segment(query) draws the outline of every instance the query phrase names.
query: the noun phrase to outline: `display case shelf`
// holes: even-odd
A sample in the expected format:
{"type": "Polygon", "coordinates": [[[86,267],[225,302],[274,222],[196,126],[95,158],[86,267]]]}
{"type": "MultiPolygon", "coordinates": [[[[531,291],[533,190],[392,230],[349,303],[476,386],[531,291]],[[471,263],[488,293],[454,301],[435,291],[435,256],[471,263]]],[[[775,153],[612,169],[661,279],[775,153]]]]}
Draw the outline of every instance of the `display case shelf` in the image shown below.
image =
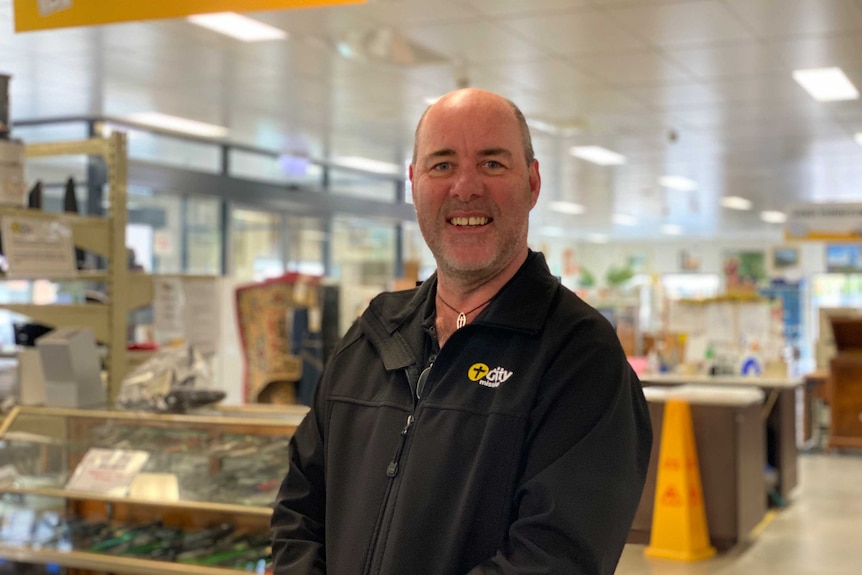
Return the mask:
{"type": "Polygon", "coordinates": [[[96,572],[104,572],[133,575],[237,575],[240,570],[195,565],[183,563],[174,563],[78,551],[62,551],[44,548],[16,547],[0,544],[0,556],[9,561],[46,565],[51,564],[61,565],[70,568],[96,572]]]}

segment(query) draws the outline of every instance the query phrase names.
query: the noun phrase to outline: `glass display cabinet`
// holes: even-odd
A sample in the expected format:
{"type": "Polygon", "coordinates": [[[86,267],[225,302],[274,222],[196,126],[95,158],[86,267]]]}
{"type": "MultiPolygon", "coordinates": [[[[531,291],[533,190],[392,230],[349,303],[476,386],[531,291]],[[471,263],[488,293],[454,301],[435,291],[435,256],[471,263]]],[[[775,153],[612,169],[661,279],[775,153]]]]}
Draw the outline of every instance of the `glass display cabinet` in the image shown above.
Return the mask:
{"type": "Polygon", "coordinates": [[[173,573],[212,575],[242,572],[267,572],[269,556],[268,525],[274,498],[288,467],[287,442],[308,408],[282,405],[275,409],[217,409],[199,414],[158,414],[19,406],[6,416],[0,432],[0,558],[36,569],[43,565],[46,570],[34,572],[158,574],[173,573]]]}

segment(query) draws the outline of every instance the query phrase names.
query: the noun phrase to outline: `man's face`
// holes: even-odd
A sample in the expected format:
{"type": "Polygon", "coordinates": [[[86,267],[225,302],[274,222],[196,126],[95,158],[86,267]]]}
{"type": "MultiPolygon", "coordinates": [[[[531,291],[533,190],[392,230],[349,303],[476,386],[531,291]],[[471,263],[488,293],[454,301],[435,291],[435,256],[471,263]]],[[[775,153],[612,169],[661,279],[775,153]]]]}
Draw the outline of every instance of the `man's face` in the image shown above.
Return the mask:
{"type": "Polygon", "coordinates": [[[538,161],[528,168],[519,125],[510,106],[500,98],[485,93],[467,93],[438,103],[428,111],[417,136],[415,165],[409,169],[414,203],[420,229],[437,262],[440,272],[465,281],[486,279],[499,273],[526,248],[529,213],[536,202],[540,186],[538,161]]]}

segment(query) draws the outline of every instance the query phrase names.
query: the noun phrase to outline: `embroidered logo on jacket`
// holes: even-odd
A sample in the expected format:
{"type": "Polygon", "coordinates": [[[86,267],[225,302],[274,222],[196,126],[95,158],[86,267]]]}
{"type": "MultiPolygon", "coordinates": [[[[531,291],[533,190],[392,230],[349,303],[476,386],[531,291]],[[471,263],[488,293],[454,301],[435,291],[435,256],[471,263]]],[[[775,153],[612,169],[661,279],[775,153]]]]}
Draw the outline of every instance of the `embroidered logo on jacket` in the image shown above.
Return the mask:
{"type": "Polygon", "coordinates": [[[491,370],[487,364],[481,363],[476,363],[471,366],[468,371],[468,376],[470,380],[487,387],[496,388],[509,379],[514,373],[501,367],[497,367],[491,370]]]}

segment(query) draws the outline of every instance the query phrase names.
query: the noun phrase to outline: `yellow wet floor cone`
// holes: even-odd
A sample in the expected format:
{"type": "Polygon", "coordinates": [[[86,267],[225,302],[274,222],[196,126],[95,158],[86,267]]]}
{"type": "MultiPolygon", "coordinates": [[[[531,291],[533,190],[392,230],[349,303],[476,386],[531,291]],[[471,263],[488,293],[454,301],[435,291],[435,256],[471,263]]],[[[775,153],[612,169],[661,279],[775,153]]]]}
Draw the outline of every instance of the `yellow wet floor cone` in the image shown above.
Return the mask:
{"type": "Polygon", "coordinates": [[[696,561],[712,557],[717,551],[710,545],[695,441],[690,406],[686,401],[668,400],[665,405],[657,474],[657,478],[650,544],[645,550],[646,556],[685,561],[696,561]]]}

